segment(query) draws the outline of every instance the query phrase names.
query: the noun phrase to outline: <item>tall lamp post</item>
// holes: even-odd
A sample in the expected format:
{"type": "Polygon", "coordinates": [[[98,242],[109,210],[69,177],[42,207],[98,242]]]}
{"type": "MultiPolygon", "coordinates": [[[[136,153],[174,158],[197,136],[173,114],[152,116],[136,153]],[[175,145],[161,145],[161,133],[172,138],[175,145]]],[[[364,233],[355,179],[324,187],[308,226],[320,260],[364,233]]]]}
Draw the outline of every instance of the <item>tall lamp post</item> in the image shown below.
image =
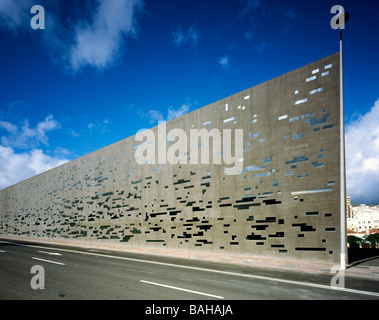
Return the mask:
{"type": "Polygon", "coordinates": [[[345,12],[343,6],[339,5],[334,5],[331,9],[331,13],[338,13],[331,19],[331,27],[334,29],[340,29],[340,269],[345,271],[347,258],[346,251],[347,247],[346,240],[347,236],[346,231],[346,182],[345,159],[345,143],[344,110],[344,97],[343,74],[343,61],[342,30],[345,29],[345,25],[349,18],[349,14],[345,12]]]}

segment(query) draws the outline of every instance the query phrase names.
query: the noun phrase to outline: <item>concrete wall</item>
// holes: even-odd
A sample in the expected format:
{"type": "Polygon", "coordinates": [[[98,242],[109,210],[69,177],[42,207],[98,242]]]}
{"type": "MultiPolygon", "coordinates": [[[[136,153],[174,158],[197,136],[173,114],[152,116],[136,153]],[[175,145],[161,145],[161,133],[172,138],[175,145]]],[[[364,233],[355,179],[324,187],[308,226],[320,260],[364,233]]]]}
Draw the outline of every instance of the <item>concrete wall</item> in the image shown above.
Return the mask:
{"type": "MultiPolygon", "coordinates": [[[[192,155],[178,153],[183,163],[160,165],[156,158],[143,165],[136,163],[135,152],[140,147],[134,136],[0,191],[0,235],[53,238],[103,242],[121,242],[128,246],[147,246],[228,252],[276,257],[335,262],[339,262],[339,52],[328,57],[216,102],[167,123],[165,129],[181,128],[189,135],[190,129],[232,129],[243,129],[243,158],[237,164],[243,166],[237,175],[225,175],[225,169],[234,166],[223,163],[209,164],[184,164],[183,159],[192,155]]],[[[212,155],[213,141],[211,138],[208,145],[199,140],[199,152],[208,146],[212,155]]],[[[235,154],[235,142],[229,150],[223,149],[222,154],[235,154]]],[[[175,145],[175,141],[165,141],[165,148],[175,145]]],[[[156,127],[151,130],[157,138],[158,131],[156,127]]]]}

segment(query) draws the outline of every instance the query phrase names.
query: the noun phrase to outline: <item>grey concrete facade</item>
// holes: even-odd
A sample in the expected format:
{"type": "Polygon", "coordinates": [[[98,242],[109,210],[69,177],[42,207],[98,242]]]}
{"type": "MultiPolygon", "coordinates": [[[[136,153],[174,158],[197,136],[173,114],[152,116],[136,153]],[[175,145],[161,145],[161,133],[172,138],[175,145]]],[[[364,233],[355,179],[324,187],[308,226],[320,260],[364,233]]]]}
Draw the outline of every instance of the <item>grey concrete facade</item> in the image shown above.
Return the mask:
{"type": "MultiPolygon", "coordinates": [[[[325,58],[216,102],[166,123],[166,132],[180,128],[189,138],[191,129],[219,130],[230,129],[232,133],[231,148],[223,148],[218,154],[233,156],[236,150],[235,134],[237,129],[243,129],[243,156],[233,164],[214,164],[213,139],[197,141],[199,155],[209,147],[210,159],[209,164],[194,164],[189,153],[191,141],[182,142],[182,148],[173,149],[181,162],[177,164],[161,164],[154,158],[144,164],[137,163],[136,152],[142,144],[133,136],[56,168],[0,191],[0,236],[67,239],[86,242],[121,242],[126,246],[147,246],[250,254],[254,256],[280,257],[338,263],[340,250],[339,179],[339,52],[325,58]],[[236,166],[239,174],[225,174],[225,169],[236,166]]],[[[176,145],[176,140],[165,139],[164,144],[165,151],[176,145]]],[[[156,141],[145,141],[145,146],[151,142],[157,149],[160,142],[156,141]]],[[[159,127],[151,129],[157,138],[159,127]]]]}

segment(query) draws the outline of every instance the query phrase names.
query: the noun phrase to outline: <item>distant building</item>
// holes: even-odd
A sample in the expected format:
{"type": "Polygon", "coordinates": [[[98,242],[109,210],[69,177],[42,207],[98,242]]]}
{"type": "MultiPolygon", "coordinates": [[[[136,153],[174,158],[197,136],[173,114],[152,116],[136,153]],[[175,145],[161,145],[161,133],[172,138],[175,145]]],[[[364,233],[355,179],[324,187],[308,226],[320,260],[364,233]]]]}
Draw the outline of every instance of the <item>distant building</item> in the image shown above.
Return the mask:
{"type": "Polygon", "coordinates": [[[351,206],[351,218],[348,214],[347,223],[347,228],[358,233],[362,232],[367,234],[374,230],[379,228],[379,206],[368,206],[363,204],[356,206],[351,206]]]}
{"type": "Polygon", "coordinates": [[[348,218],[352,218],[352,211],[351,196],[347,196],[346,199],[346,217],[348,218]]]}

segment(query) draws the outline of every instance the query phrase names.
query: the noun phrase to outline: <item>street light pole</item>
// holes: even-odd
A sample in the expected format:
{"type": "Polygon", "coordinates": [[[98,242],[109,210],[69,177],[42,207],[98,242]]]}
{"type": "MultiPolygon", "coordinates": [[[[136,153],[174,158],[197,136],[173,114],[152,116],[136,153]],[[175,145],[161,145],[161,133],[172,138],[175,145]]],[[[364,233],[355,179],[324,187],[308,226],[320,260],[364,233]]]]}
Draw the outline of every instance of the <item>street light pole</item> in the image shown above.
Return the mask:
{"type": "Polygon", "coordinates": [[[347,249],[346,240],[347,235],[346,230],[346,184],[345,161],[345,143],[344,108],[344,96],[343,73],[343,49],[342,32],[342,28],[340,28],[340,248],[340,270],[346,270],[346,247],[347,249]]]}
{"type": "Polygon", "coordinates": [[[346,214],[346,183],[345,160],[345,137],[344,114],[344,97],[343,74],[343,54],[342,35],[342,31],[345,27],[345,25],[349,18],[349,14],[345,12],[343,6],[339,5],[334,5],[331,9],[331,13],[338,13],[331,19],[331,27],[334,29],[340,29],[340,270],[345,270],[346,268],[347,257],[346,253],[347,249],[346,214]]]}

